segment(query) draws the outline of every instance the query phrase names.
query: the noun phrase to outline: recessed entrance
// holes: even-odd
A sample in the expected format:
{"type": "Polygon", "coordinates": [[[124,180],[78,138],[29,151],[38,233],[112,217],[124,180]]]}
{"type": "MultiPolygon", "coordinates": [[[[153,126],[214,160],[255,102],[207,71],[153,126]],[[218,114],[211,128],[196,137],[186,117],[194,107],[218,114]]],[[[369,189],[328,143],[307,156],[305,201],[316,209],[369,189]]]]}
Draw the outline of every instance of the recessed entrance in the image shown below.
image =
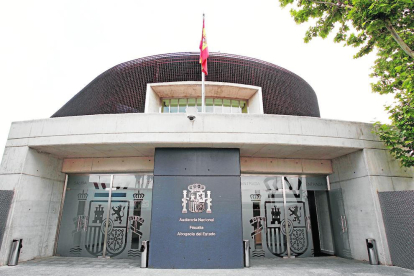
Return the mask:
{"type": "Polygon", "coordinates": [[[347,226],[340,189],[328,192],[328,185],[326,176],[258,175],[242,175],[243,233],[243,238],[250,241],[251,247],[250,252],[251,258],[297,258],[319,256],[336,255],[344,257],[350,257],[347,226]]]}
{"type": "Polygon", "coordinates": [[[238,150],[200,149],[162,149],[156,161],[157,175],[150,174],[114,174],[68,175],[56,256],[128,258],[139,260],[142,240],[151,240],[149,265],[153,267],[176,267],[178,263],[189,269],[188,258],[199,265],[202,259],[204,268],[225,267],[221,262],[213,263],[217,250],[221,250],[220,260],[237,255],[237,264],[230,267],[240,267],[242,258],[242,240],[250,240],[250,258],[297,258],[335,255],[347,258],[351,257],[348,235],[348,227],[341,189],[328,190],[327,176],[303,175],[238,175],[239,167],[231,168],[239,160],[238,150]],[[234,244],[232,253],[217,248],[226,243],[229,250],[230,239],[234,244]],[[166,254],[173,249],[181,254],[171,255],[167,263],[166,254]],[[156,189],[158,202],[153,205],[153,194],[156,189]]]}

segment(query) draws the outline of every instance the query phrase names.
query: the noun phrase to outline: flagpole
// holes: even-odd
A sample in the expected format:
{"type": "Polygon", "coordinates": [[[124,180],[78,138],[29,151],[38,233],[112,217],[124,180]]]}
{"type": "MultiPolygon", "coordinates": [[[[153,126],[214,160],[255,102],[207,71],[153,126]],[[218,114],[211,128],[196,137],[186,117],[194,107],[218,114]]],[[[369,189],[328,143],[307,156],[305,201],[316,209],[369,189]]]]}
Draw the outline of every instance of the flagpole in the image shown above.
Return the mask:
{"type": "MultiPolygon", "coordinates": [[[[205,113],[205,74],[202,69],[202,113],[205,113]]],[[[204,25],[205,15],[203,12],[203,27],[204,29],[204,25]]]]}
{"type": "Polygon", "coordinates": [[[205,113],[205,74],[206,73],[202,72],[202,113],[205,113]]]}

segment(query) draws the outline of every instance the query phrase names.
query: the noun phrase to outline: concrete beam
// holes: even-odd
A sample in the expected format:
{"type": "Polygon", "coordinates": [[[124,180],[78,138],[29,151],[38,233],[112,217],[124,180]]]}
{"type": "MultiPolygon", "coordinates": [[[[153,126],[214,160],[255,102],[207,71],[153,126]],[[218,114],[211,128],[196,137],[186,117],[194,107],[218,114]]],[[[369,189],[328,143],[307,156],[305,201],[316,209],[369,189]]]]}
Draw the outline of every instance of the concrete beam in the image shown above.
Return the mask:
{"type": "Polygon", "coordinates": [[[7,143],[7,147],[30,147],[53,155],[60,158],[136,157],[153,156],[155,147],[219,147],[240,148],[241,156],[265,158],[325,160],[339,157],[365,148],[372,149],[385,149],[383,144],[371,132],[372,125],[369,124],[328,120],[317,118],[275,115],[229,114],[198,114],[196,120],[191,123],[184,114],[169,114],[149,113],[147,114],[121,114],[68,117],[13,123],[7,143]]]}
{"type": "Polygon", "coordinates": [[[241,161],[241,173],[287,173],[310,174],[332,174],[332,165],[330,160],[316,160],[294,159],[261,158],[256,158],[242,157],[240,163],[241,161]]]}
{"type": "Polygon", "coordinates": [[[62,167],[62,172],[67,173],[104,173],[112,172],[116,173],[129,172],[153,172],[154,168],[154,157],[127,157],[125,158],[94,158],[72,159],[64,159],[62,167]]]}
{"type": "MultiPolygon", "coordinates": [[[[183,98],[200,97],[201,89],[201,81],[185,81],[183,82],[153,83],[148,84],[155,93],[161,98],[183,98]]],[[[228,98],[235,99],[250,99],[261,87],[240,84],[219,82],[215,82],[205,81],[206,91],[206,97],[228,98]]]]}

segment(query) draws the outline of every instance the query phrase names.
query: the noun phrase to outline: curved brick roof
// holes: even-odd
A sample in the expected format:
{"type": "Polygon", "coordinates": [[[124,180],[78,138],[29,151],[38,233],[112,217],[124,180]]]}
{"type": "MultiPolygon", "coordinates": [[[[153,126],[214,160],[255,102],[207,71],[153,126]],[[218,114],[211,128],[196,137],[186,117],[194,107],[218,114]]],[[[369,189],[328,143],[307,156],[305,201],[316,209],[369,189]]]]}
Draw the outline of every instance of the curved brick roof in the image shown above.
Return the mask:
{"type": "MultiPolygon", "coordinates": [[[[145,95],[147,83],[154,83],[188,81],[201,81],[201,72],[199,62],[199,53],[186,53],[175,53],[151,56],[130,61],[117,65],[98,76],[55,113],[52,117],[76,116],[98,114],[131,113],[144,113],[145,95]]],[[[305,116],[320,117],[318,102],[315,92],[310,85],[297,75],[279,66],[259,60],[241,56],[218,53],[211,53],[208,62],[209,74],[206,78],[207,81],[237,83],[262,87],[264,114],[275,114],[305,116]]]]}

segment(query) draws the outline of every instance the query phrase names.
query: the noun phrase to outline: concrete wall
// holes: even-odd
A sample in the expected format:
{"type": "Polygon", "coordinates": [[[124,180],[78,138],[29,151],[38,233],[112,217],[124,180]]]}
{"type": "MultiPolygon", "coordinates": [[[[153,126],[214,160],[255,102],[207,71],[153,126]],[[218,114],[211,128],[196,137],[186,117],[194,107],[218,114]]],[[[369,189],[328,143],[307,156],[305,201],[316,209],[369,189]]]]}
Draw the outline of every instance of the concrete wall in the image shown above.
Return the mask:
{"type": "Polygon", "coordinates": [[[342,188],[344,200],[345,210],[347,218],[351,251],[353,258],[360,260],[368,260],[368,256],[365,241],[366,238],[374,238],[377,242],[380,262],[387,265],[391,265],[391,261],[378,196],[378,191],[392,190],[413,189],[413,169],[403,169],[399,167],[398,161],[394,160],[386,150],[378,149],[366,149],[331,160],[332,161],[334,173],[330,176],[331,188],[342,188]]]}
{"type": "Polygon", "coordinates": [[[0,167],[0,190],[14,190],[15,194],[13,200],[0,253],[0,265],[6,264],[9,255],[12,239],[19,238],[23,238],[23,248],[20,257],[21,261],[28,260],[39,257],[52,256],[54,247],[57,227],[65,176],[61,171],[62,161],[48,154],[43,154],[24,146],[22,147],[6,147],[0,167]]]}
{"type": "Polygon", "coordinates": [[[263,105],[262,89],[261,88],[249,99],[248,104],[248,110],[249,114],[264,114],[263,105]]]}
{"type": "Polygon", "coordinates": [[[146,98],[145,103],[145,113],[158,113],[160,112],[161,104],[161,100],[159,96],[153,91],[150,84],[147,84],[146,98]]]}

